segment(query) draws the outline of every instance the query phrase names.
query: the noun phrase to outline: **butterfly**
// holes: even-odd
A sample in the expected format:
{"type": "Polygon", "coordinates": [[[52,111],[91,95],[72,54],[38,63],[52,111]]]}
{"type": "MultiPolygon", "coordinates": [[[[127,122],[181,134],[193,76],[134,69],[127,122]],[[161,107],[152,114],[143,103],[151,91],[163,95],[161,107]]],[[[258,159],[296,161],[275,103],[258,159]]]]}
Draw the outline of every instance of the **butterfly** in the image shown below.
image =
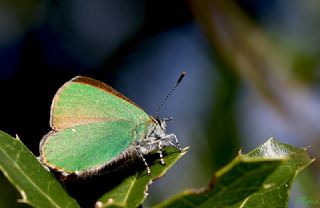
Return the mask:
{"type": "MultiPolygon", "coordinates": [[[[166,122],[172,118],[158,118],[155,116],[150,116],[135,103],[108,85],[100,81],[88,77],[78,76],[67,82],[58,90],[53,99],[51,110],[50,125],[52,129],[40,142],[40,160],[42,164],[52,170],[59,172],[64,176],[68,176],[71,174],[78,176],[92,175],[107,167],[109,167],[128,157],[138,156],[143,162],[147,170],[149,176],[151,172],[145,157],[149,153],[157,151],[159,153],[161,163],[164,164],[162,151],[164,147],[172,146],[181,151],[181,147],[175,134],[166,134],[166,122]]],[[[175,88],[181,81],[186,73],[182,73],[175,85],[164,101],[166,100],[175,88]]],[[[164,102],[162,102],[157,111],[161,108],[164,102]]]]}

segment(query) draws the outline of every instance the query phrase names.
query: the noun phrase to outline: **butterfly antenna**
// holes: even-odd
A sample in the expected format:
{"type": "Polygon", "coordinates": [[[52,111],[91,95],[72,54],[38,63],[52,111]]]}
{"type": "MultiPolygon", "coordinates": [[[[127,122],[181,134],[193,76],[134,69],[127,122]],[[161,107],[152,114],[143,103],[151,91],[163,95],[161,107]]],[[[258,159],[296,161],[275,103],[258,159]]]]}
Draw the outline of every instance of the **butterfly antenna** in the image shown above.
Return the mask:
{"type": "Polygon", "coordinates": [[[155,118],[157,118],[157,116],[160,110],[163,106],[164,104],[176,88],[181,82],[184,77],[186,73],[187,72],[182,72],[178,79],[170,91],[164,99],[160,104],[157,109],[155,114],[155,118]]]}

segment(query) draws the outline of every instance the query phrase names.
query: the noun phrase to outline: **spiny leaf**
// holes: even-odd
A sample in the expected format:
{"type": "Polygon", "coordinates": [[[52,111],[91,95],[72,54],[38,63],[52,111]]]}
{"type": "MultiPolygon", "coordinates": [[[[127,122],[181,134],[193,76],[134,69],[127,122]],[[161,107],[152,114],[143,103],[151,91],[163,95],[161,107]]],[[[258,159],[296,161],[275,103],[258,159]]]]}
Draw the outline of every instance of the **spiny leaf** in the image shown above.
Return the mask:
{"type": "Polygon", "coordinates": [[[245,155],[240,154],[235,160],[214,174],[214,177],[209,186],[200,190],[187,190],[163,202],[155,207],[172,207],[177,208],[181,207],[188,208],[199,207],[203,208],[210,207],[265,207],[288,207],[289,193],[293,180],[298,173],[313,161],[308,155],[305,148],[299,148],[278,142],[274,139],[269,139],[268,141],[251,152],[245,155]]]}
{"type": "Polygon", "coordinates": [[[22,143],[18,138],[16,139],[5,133],[0,130],[0,169],[6,177],[16,188],[20,193],[23,198],[19,201],[30,205],[34,207],[79,207],[76,201],[67,194],[60,184],[52,175],[52,174],[45,170],[35,157],[22,143]]]}
{"type": "Polygon", "coordinates": [[[182,152],[178,152],[172,148],[166,148],[165,150],[166,156],[164,157],[165,165],[162,165],[158,159],[150,166],[151,174],[150,176],[147,175],[147,171],[143,170],[139,171],[123,180],[120,184],[110,191],[101,197],[96,203],[96,207],[131,207],[135,208],[142,204],[146,197],[147,193],[148,185],[152,183],[152,181],[163,176],[187,151],[188,148],[185,148],[182,152]]]}

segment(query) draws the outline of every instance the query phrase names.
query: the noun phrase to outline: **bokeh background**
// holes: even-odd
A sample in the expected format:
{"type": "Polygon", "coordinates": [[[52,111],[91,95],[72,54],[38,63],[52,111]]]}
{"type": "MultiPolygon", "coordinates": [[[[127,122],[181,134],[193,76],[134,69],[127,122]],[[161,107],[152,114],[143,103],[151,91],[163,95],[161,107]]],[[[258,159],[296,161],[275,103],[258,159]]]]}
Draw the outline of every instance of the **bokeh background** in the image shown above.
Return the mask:
{"type": "MultiPolygon", "coordinates": [[[[160,116],[171,116],[175,119],[168,124],[168,131],[176,134],[183,146],[190,146],[190,151],[160,180],[151,185],[146,205],[150,206],[186,188],[206,186],[214,172],[233,159],[241,148],[244,152],[248,152],[272,136],[284,142],[299,146],[310,146],[309,151],[312,157],[320,158],[320,138],[320,2],[316,0],[294,0],[270,1],[229,0],[225,1],[211,0],[154,0],[116,1],[100,0],[86,1],[32,0],[26,1],[0,0],[0,129],[12,135],[17,134],[30,150],[37,156],[39,140],[49,131],[49,114],[51,101],[58,88],[65,82],[77,75],[86,75],[108,83],[134,101],[152,115],[183,70],[188,74],[160,112],[160,116]]],[[[320,207],[320,203],[301,203],[301,197],[320,201],[320,167],[317,161],[300,175],[294,185],[289,207],[320,207]]],[[[0,207],[22,207],[15,201],[20,196],[1,174],[0,179],[0,207]]]]}

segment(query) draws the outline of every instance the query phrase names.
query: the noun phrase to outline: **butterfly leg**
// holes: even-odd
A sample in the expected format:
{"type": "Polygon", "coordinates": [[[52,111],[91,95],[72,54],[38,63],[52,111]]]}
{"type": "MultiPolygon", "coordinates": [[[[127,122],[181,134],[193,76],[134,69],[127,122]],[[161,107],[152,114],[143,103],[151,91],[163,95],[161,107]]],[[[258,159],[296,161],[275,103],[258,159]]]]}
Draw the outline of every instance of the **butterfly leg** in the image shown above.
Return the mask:
{"type": "Polygon", "coordinates": [[[168,134],[170,135],[166,135],[166,139],[167,139],[169,144],[177,149],[178,149],[181,153],[182,149],[178,140],[175,134],[168,134]],[[175,143],[173,143],[172,139],[173,141],[174,139],[175,143]]]}
{"type": "Polygon", "coordinates": [[[146,144],[154,150],[156,149],[159,151],[157,151],[159,155],[161,164],[164,165],[165,165],[165,163],[163,157],[163,144],[162,142],[164,141],[160,140],[157,140],[153,141],[147,143],[149,144],[146,144]]]}
{"type": "Polygon", "coordinates": [[[147,174],[150,175],[151,173],[151,171],[148,165],[146,160],[140,150],[139,147],[136,147],[137,152],[140,157],[141,158],[143,162],[146,167],[147,171],[147,174]]]}
{"type": "Polygon", "coordinates": [[[158,151],[160,159],[161,164],[164,165],[165,165],[165,163],[163,157],[162,148],[162,144],[161,140],[158,140],[158,148],[159,150],[158,151]]]}
{"type": "Polygon", "coordinates": [[[175,140],[175,141],[177,147],[180,151],[181,153],[182,149],[181,146],[176,135],[175,134],[171,134],[172,136],[175,140]]]}

